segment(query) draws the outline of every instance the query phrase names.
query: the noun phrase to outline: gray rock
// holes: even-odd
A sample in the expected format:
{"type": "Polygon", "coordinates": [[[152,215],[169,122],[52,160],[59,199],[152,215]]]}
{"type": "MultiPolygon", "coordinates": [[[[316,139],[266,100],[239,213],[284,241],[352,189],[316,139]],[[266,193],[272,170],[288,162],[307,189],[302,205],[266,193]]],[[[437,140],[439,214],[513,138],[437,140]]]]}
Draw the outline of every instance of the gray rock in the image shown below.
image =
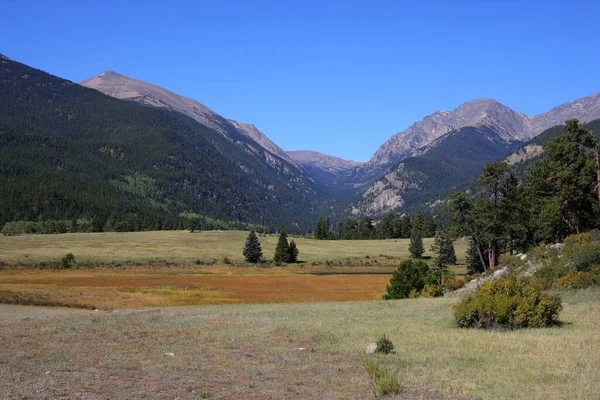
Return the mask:
{"type": "Polygon", "coordinates": [[[377,348],[377,344],[375,343],[371,343],[366,347],[365,352],[367,355],[374,354],[377,348]]]}

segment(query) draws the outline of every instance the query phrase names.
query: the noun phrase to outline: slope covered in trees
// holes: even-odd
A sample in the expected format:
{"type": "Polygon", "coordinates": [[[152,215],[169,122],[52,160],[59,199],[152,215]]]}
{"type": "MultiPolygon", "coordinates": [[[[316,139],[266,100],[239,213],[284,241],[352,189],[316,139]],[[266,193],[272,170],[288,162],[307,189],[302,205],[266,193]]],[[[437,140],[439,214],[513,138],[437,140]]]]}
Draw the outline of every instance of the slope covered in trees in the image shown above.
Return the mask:
{"type": "Polygon", "coordinates": [[[182,114],[118,100],[0,56],[0,196],[0,223],[21,220],[66,220],[84,218],[93,220],[94,230],[110,229],[116,224],[122,224],[122,230],[143,229],[165,229],[186,226],[180,213],[193,212],[225,220],[270,224],[284,224],[291,230],[309,229],[313,219],[312,204],[318,197],[318,190],[313,183],[286,177],[263,165],[218,133],[182,114]]]}

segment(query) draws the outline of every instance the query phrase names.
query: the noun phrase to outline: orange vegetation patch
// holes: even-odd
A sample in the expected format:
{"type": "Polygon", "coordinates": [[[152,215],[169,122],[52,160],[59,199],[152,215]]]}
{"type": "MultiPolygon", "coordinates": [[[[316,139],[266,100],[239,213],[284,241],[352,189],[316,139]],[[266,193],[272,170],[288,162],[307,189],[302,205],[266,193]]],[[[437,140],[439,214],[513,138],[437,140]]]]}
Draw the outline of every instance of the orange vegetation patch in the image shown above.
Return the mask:
{"type": "Polygon", "coordinates": [[[40,296],[53,301],[76,305],[92,305],[99,308],[134,308],[154,306],[195,305],[237,303],[316,302],[369,300],[380,299],[389,280],[390,275],[328,275],[324,276],[301,274],[178,274],[155,271],[148,272],[136,271],[30,271],[0,274],[0,290],[36,296],[40,296]]]}

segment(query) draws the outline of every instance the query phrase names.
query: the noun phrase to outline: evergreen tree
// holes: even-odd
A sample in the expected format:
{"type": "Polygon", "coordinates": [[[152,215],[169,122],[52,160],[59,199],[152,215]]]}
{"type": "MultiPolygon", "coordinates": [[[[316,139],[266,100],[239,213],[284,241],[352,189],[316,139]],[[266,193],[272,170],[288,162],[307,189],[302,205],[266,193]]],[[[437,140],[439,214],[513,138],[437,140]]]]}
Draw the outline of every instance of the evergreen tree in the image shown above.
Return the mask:
{"type": "Polygon", "coordinates": [[[408,238],[411,236],[412,228],[412,223],[410,217],[406,215],[403,215],[401,219],[401,223],[400,238],[408,238]]]}
{"type": "Polygon", "coordinates": [[[282,229],[280,233],[277,245],[275,251],[273,260],[277,263],[286,263],[290,262],[290,248],[289,244],[287,240],[287,236],[286,231],[282,229]]]}
{"type": "Polygon", "coordinates": [[[431,251],[438,255],[434,261],[434,267],[432,273],[437,283],[442,283],[442,278],[448,269],[448,266],[456,264],[456,257],[452,239],[446,231],[438,231],[435,236],[433,245],[431,247],[431,251]]]}
{"type": "Polygon", "coordinates": [[[294,240],[291,240],[289,244],[289,263],[294,263],[298,262],[298,259],[299,251],[296,244],[294,240]]]}
{"type": "Polygon", "coordinates": [[[371,239],[375,236],[375,231],[374,222],[372,218],[366,215],[361,221],[358,228],[358,239],[365,240],[371,239]]]}
{"type": "Polygon", "coordinates": [[[247,261],[253,263],[257,263],[262,256],[262,249],[259,241],[254,231],[250,231],[250,232],[246,240],[245,245],[243,250],[243,254],[246,260],[247,261]]]}
{"type": "Polygon", "coordinates": [[[530,170],[527,185],[530,195],[529,199],[533,216],[534,231],[538,234],[538,240],[547,241],[561,240],[566,236],[573,233],[577,233],[594,226],[594,210],[597,200],[595,191],[596,187],[596,169],[592,150],[595,144],[595,136],[575,119],[565,121],[565,133],[547,142],[544,146],[545,159],[536,162],[530,170]]]}
{"type": "Polygon", "coordinates": [[[424,247],[422,238],[421,233],[418,229],[414,229],[410,239],[409,250],[411,254],[411,258],[422,258],[424,251],[424,247]]]}
{"type": "Polygon", "coordinates": [[[425,218],[423,214],[421,213],[417,213],[415,217],[414,222],[412,226],[411,235],[416,231],[423,237],[425,229],[425,218]]]}

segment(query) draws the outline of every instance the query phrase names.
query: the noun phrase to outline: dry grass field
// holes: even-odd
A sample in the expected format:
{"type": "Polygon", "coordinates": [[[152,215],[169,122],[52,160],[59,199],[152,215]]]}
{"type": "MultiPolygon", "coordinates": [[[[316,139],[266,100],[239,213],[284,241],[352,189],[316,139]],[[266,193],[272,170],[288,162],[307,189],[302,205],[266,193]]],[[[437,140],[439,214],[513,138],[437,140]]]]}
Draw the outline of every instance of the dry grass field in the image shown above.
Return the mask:
{"type": "MultiPolygon", "coordinates": [[[[296,238],[304,263],[291,266],[254,266],[242,264],[241,252],[246,232],[146,232],[0,237],[0,295],[34,299],[40,304],[62,304],[67,306],[100,308],[96,311],[72,308],[0,305],[0,399],[96,399],[117,398],[140,399],[168,398],[191,399],[370,399],[374,397],[363,365],[365,346],[385,333],[396,344],[397,353],[380,358],[399,378],[404,388],[397,399],[600,399],[600,290],[563,292],[565,309],[561,315],[563,326],[557,328],[488,332],[456,329],[451,312],[452,298],[380,301],[391,272],[408,254],[408,240],[333,242],[296,238]],[[70,251],[80,263],[67,270],[33,267],[37,262],[56,263],[70,251]],[[197,265],[196,260],[218,260],[212,265],[197,265]],[[223,264],[224,256],[235,264],[223,264]]],[[[272,255],[277,238],[260,236],[266,258],[272,255]]],[[[459,262],[464,260],[465,243],[456,243],[459,262]]]]}
{"type": "Polygon", "coordinates": [[[453,323],[450,306],[457,300],[445,298],[388,301],[231,305],[158,308],[109,312],[0,305],[0,399],[47,399],[68,398],[91,399],[123,398],[134,399],[175,398],[184,399],[373,399],[369,380],[362,366],[365,346],[385,332],[396,346],[397,353],[382,357],[382,362],[397,374],[404,388],[396,398],[409,399],[598,399],[600,391],[598,375],[600,363],[600,290],[564,292],[563,327],[492,332],[457,329],[453,323]]]}
{"type": "MultiPolygon", "coordinates": [[[[108,309],[215,304],[371,300],[381,299],[390,275],[401,260],[408,257],[408,240],[364,241],[319,241],[295,237],[303,263],[278,267],[244,264],[241,252],[247,233],[239,231],[211,232],[164,231],[158,232],[34,235],[0,237],[0,260],[6,264],[0,275],[0,299],[18,295],[25,303],[108,309]],[[41,262],[54,265],[68,252],[73,253],[79,264],[68,270],[39,269],[32,267],[41,262]],[[223,263],[225,257],[232,261],[233,265],[223,263]],[[209,262],[213,265],[201,265],[196,261],[209,262]]],[[[260,236],[265,257],[272,258],[277,236],[260,236]]],[[[464,245],[458,242],[457,251],[459,258],[464,258],[464,245]]],[[[432,239],[425,239],[425,246],[428,250],[432,239]]]]}
{"type": "MultiPolygon", "coordinates": [[[[149,232],[115,233],[80,233],[53,235],[0,236],[0,261],[9,262],[24,262],[58,260],[67,253],[72,252],[78,261],[113,262],[138,261],[144,263],[155,260],[167,260],[175,262],[190,263],[199,258],[205,260],[216,259],[219,263],[226,257],[239,264],[243,261],[242,250],[247,233],[242,231],[212,231],[191,233],[187,231],[154,231],[149,232]]],[[[310,239],[290,237],[295,240],[300,251],[300,259],[309,263],[331,261],[357,263],[357,261],[376,261],[380,263],[397,265],[400,260],[408,257],[408,239],[396,239],[377,241],[319,241],[310,239]]],[[[274,235],[263,236],[259,236],[265,258],[272,258],[278,237],[274,235]]],[[[465,244],[461,241],[457,246],[457,255],[464,255],[465,244]]],[[[423,239],[427,255],[433,239],[423,239]]]]}

